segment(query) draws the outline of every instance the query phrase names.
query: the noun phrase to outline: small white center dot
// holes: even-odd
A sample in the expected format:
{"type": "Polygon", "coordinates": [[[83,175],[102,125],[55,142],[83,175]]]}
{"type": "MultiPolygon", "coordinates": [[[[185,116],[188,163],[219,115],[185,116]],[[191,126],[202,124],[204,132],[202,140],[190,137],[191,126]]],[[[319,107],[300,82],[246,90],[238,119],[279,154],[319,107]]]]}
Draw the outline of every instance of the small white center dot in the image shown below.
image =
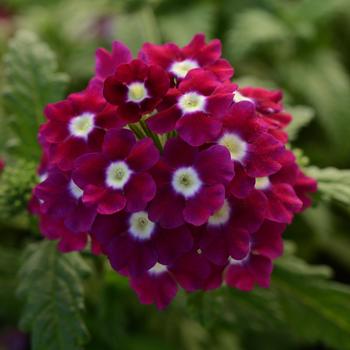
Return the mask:
{"type": "Polygon", "coordinates": [[[71,180],[68,185],[70,193],[71,193],[74,198],[79,199],[81,198],[83,194],[83,190],[79,187],[77,186],[73,180],[71,180]]]}
{"type": "Polygon", "coordinates": [[[224,203],[220,209],[216,211],[213,215],[209,217],[208,224],[210,225],[217,226],[226,224],[230,218],[231,210],[231,208],[227,200],[225,200],[224,203]]]}
{"type": "Polygon", "coordinates": [[[189,113],[200,112],[205,110],[206,98],[206,97],[195,92],[188,92],[180,97],[178,103],[179,108],[181,109],[184,114],[189,113]]]}
{"type": "Polygon", "coordinates": [[[226,133],[219,139],[218,144],[219,144],[226,147],[229,150],[231,157],[232,160],[241,161],[243,160],[247,152],[247,143],[241,139],[238,135],[231,133],[226,133]]]}
{"type": "Polygon", "coordinates": [[[141,102],[148,97],[148,92],[144,84],[140,82],[134,82],[128,85],[128,101],[131,102],[137,103],[141,102]]]}
{"type": "Polygon", "coordinates": [[[132,236],[136,238],[141,240],[145,240],[149,239],[152,235],[154,231],[155,225],[155,223],[149,220],[147,212],[143,211],[138,212],[134,213],[130,216],[129,223],[129,231],[132,236]]]}
{"type": "Polygon", "coordinates": [[[199,177],[196,171],[193,167],[182,167],[177,169],[173,175],[172,182],[172,186],[174,190],[178,193],[182,194],[184,197],[188,198],[194,196],[198,192],[202,185],[202,182],[199,177]]]}
{"type": "Polygon", "coordinates": [[[132,172],[128,166],[124,161],[117,161],[112,163],[108,166],[108,167],[106,171],[106,184],[110,187],[114,189],[122,189],[128,181],[132,173],[132,172]]]}
{"type": "Polygon", "coordinates": [[[240,92],[236,91],[235,90],[233,97],[233,101],[236,103],[240,102],[245,101],[249,102],[254,103],[254,100],[243,95],[240,92]]]}
{"type": "Polygon", "coordinates": [[[269,188],[270,184],[269,178],[267,177],[259,177],[255,179],[255,189],[260,190],[264,190],[268,188],[269,188]]]}
{"type": "Polygon", "coordinates": [[[157,275],[162,273],[166,271],[167,271],[167,267],[164,265],[157,262],[152,268],[148,270],[149,275],[150,274],[157,275]]]}
{"type": "Polygon", "coordinates": [[[94,128],[94,114],[87,112],[73,118],[72,119],[69,124],[69,130],[71,134],[71,135],[82,138],[87,138],[90,133],[94,128]]]}
{"type": "Polygon", "coordinates": [[[184,78],[190,70],[200,67],[196,61],[188,59],[186,59],[186,60],[174,62],[171,66],[169,70],[169,71],[175,75],[179,78],[184,78]]]}

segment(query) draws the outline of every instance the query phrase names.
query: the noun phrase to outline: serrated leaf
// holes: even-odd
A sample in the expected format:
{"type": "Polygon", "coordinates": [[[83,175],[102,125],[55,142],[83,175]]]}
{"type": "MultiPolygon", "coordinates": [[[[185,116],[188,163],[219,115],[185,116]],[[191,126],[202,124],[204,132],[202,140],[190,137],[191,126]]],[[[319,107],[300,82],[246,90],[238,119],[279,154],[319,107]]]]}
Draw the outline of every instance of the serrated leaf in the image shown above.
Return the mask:
{"type": "Polygon", "coordinates": [[[65,74],[57,73],[57,65],[55,56],[48,46],[40,41],[35,34],[29,32],[21,31],[9,42],[9,49],[7,53],[4,57],[4,88],[3,90],[4,118],[9,121],[11,129],[17,140],[16,148],[16,152],[24,158],[31,159],[39,157],[39,148],[37,142],[37,134],[38,128],[43,120],[43,108],[48,103],[56,101],[62,98],[65,85],[68,79],[65,74]]]}
{"type": "Polygon", "coordinates": [[[19,272],[19,285],[17,291],[18,295],[25,303],[20,324],[22,328],[31,333],[32,350],[80,350],[87,339],[87,330],[82,318],[82,312],[84,308],[83,290],[81,277],[88,272],[87,265],[78,253],[63,254],[57,251],[56,243],[51,241],[43,241],[39,243],[30,245],[23,256],[23,262],[19,272]]]}
{"type": "Polygon", "coordinates": [[[318,183],[318,190],[324,200],[333,201],[340,205],[344,206],[348,209],[350,209],[350,170],[343,170],[331,167],[322,169],[314,166],[306,168],[307,174],[316,179],[318,183]]]}
{"type": "Polygon", "coordinates": [[[311,107],[303,106],[287,106],[285,110],[293,116],[291,123],[287,126],[286,130],[289,136],[289,140],[292,141],[296,139],[299,133],[302,128],[309,124],[314,117],[315,115],[314,111],[311,107]]]}

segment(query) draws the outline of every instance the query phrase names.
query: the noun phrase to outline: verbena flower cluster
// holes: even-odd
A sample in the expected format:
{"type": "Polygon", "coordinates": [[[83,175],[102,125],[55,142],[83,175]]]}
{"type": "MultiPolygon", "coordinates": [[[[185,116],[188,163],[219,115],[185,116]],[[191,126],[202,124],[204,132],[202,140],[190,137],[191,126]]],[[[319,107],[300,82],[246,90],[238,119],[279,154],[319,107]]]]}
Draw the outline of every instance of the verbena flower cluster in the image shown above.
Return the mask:
{"type": "Polygon", "coordinates": [[[156,304],[159,309],[167,306],[175,296],[179,287],[188,292],[218,288],[223,284],[249,292],[255,285],[268,288],[273,265],[272,261],[283,253],[282,233],[295,215],[310,205],[309,193],[316,190],[316,182],[302,173],[292,152],[286,148],[288,138],[284,128],[293,118],[283,110],[281,92],[249,87],[241,89],[230,81],[234,72],[229,62],[221,57],[221,44],[218,39],[206,43],[204,35],[198,34],[183,49],[172,43],[162,45],[144,44],[135,60],[123,43],[114,42],[112,52],[98,48],[96,55],[96,73],[85,90],[69,95],[67,99],[47,106],[45,112],[47,120],[40,128],[39,139],[44,154],[39,170],[41,183],[36,186],[30,209],[39,216],[41,232],[49,239],[59,239],[59,249],[64,252],[83,249],[89,239],[93,253],[102,253],[107,256],[113,269],[129,278],[130,284],[143,304],[156,304]]]}

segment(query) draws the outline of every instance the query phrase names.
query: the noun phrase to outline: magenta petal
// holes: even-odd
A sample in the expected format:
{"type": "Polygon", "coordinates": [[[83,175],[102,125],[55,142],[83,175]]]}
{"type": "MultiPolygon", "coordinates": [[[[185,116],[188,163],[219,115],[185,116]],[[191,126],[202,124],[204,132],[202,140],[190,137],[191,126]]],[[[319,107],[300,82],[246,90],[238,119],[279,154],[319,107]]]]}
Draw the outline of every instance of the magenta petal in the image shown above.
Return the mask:
{"type": "Polygon", "coordinates": [[[126,158],[135,144],[136,140],[135,136],[130,130],[124,129],[110,129],[106,133],[103,145],[103,152],[112,160],[122,159],[126,158]]]}
{"type": "Polygon", "coordinates": [[[182,114],[180,110],[177,106],[178,105],[173,105],[173,106],[160,112],[149,118],[146,122],[148,126],[153,132],[161,134],[174,130],[177,121],[181,116],[182,114]]]}
{"type": "Polygon", "coordinates": [[[96,216],[96,207],[86,207],[80,200],[79,203],[68,215],[65,220],[65,225],[71,230],[75,232],[88,232],[92,225],[96,216]]]}
{"type": "Polygon", "coordinates": [[[161,264],[168,265],[174,263],[177,258],[183,254],[191,250],[193,245],[193,239],[190,231],[186,226],[182,226],[173,230],[158,229],[157,237],[155,240],[155,245],[158,255],[158,260],[161,264]]]}
{"type": "Polygon", "coordinates": [[[227,242],[229,251],[229,255],[235,259],[239,260],[244,258],[245,257],[246,257],[249,252],[250,244],[250,235],[248,231],[246,230],[238,229],[234,229],[232,230],[228,229],[227,232],[227,242]]]}
{"type": "Polygon", "coordinates": [[[159,158],[159,152],[153,142],[150,138],[146,138],[137,142],[132,148],[127,158],[127,162],[131,169],[140,172],[145,171],[149,169],[158,162],[159,158]]]}
{"type": "Polygon", "coordinates": [[[198,152],[197,148],[191,146],[182,140],[178,138],[170,138],[165,145],[163,155],[169,165],[174,168],[187,165],[188,166],[192,166],[196,158],[198,152]]]}
{"type": "Polygon", "coordinates": [[[202,254],[214,264],[223,266],[227,263],[229,255],[228,251],[227,244],[224,238],[225,230],[223,227],[214,227],[208,226],[202,233],[200,241],[200,247],[202,251],[202,254]]]}
{"type": "Polygon", "coordinates": [[[253,289],[254,287],[255,281],[255,277],[251,272],[245,265],[237,264],[230,264],[227,269],[226,272],[225,276],[225,280],[228,286],[239,289],[243,291],[249,291],[253,289]]]}
{"type": "Polygon", "coordinates": [[[108,162],[106,158],[100,153],[90,153],[80,156],[76,161],[74,165],[75,169],[72,174],[72,178],[74,181],[80,188],[85,189],[85,187],[91,184],[96,185],[103,185],[105,180],[105,170],[108,166],[108,162]]]}
{"type": "Polygon", "coordinates": [[[228,94],[229,93],[223,94],[215,94],[215,93],[207,98],[207,111],[213,116],[218,118],[222,117],[226,114],[229,107],[233,102],[232,97],[232,93],[234,89],[232,87],[232,92],[228,94]]]}
{"type": "Polygon", "coordinates": [[[157,222],[164,228],[173,228],[183,225],[184,221],[182,214],[182,210],[184,206],[184,199],[180,196],[174,194],[167,188],[158,191],[157,195],[150,204],[149,209],[149,217],[152,221],[157,222]]]}
{"type": "Polygon", "coordinates": [[[249,177],[246,173],[241,164],[237,162],[234,162],[234,172],[235,172],[234,176],[232,180],[229,184],[227,189],[231,194],[238,198],[243,198],[249,195],[249,193],[253,191],[254,189],[255,182],[255,178],[253,177],[249,177]]]}
{"type": "Polygon", "coordinates": [[[188,114],[179,119],[176,124],[176,129],[179,133],[180,137],[188,143],[193,146],[199,146],[207,142],[212,142],[216,139],[220,132],[222,127],[222,123],[217,119],[213,117],[203,113],[196,113],[194,114],[188,114]]]}
{"type": "Polygon", "coordinates": [[[116,213],[120,211],[125,208],[126,204],[126,199],[124,195],[120,192],[116,191],[110,191],[105,194],[98,204],[97,211],[99,214],[108,215],[116,213]]]}
{"type": "Polygon", "coordinates": [[[40,135],[42,135],[47,142],[52,143],[58,143],[64,141],[69,135],[67,125],[61,122],[52,121],[48,121],[40,127],[40,135]]]}
{"type": "Polygon", "coordinates": [[[219,185],[208,186],[201,189],[200,193],[191,199],[187,200],[185,208],[183,211],[183,217],[186,222],[196,226],[199,226],[207,222],[208,218],[217,210],[223,205],[225,196],[225,190],[223,185],[217,184],[219,185]]]}
{"type": "Polygon", "coordinates": [[[129,181],[125,188],[125,194],[127,201],[126,210],[129,212],[134,212],[143,210],[146,207],[147,203],[153,199],[156,193],[156,185],[151,175],[147,173],[140,173],[138,174],[134,174],[129,181]]]}
{"type": "Polygon", "coordinates": [[[229,151],[224,147],[219,145],[215,145],[199,153],[195,166],[199,173],[201,180],[208,184],[212,184],[221,183],[226,184],[232,180],[234,173],[234,166],[230,156],[229,151]]]}
{"type": "Polygon", "coordinates": [[[208,66],[207,68],[211,71],[217,76],[219,80],[223,82],[230,79],[233,75],[234,74],[234,70],[233,68],[227,60],[223,59],[219,59],[213,63],[208,66]]]}
{"type": "Polygon", "coordinates": [[[211,268],[209,262],[201,255],[194,253],[188,253],[183,256],[177,260],[175,265],[171,267],[171,271],[175,277],[176,281],[188,292],[192,292],[203,288],[211,272],[211,268]]]}
{"type": "Polygon", "coordinates": [[[130,283],[131,287],[136,293],[139,299],[142,304],[155,304],[159,310],[163,310],[173,300],[177,293],[178,288],[176,282],[167,271],[158,274],[146,273],[140,277],[135,277],[130,279],[130,283]]]}

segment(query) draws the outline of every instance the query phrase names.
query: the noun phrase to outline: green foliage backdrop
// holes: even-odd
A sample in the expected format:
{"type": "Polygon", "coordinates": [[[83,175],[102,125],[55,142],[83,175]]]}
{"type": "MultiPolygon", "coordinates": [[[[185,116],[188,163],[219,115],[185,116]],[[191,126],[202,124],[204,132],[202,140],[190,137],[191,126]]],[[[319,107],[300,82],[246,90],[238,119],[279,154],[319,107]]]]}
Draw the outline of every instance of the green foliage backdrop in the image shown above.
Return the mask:
{"type": "Polygon", "coordinates": [[[33,350],[124,349],[195,350],[210,349],[223,350],[278,349],[350,349],[350,224],[350,115],[350,8],[348,0],[321,1],[317,0],[176,0],[55,0],[2,0],[0,6],[0,158],[5,159],[7,165],[0,178],[0,349],[12,331],[18,327],[30,334],[30,340],[22,333],[15,336],[29,342],[33,350]],[[223,41],[224,53],[236,69],[236,79],[239,84],[284,88],[286,107],[296,118],[288,129],[294,152],[305,171],[320,182],[313,208],[297,218],[287,231],[285,255],[277,261],[270,289],[245,293],[224,288],[212,293],[180,294],[173,305],[161,313],[150,307],[140,305],[124,279],[116,275],[104,260],[86,253],[62,255],[58,253],[53,242],[42,241],[35,220],[27,215],[26,208],[31,189],[36,182],[35,166],[40,154],[35,134],[43,119],[42,110],[46,103],[61,99],[69,92],[84,87],[92,73],[94,50],[101,45],[109,49],[112,40],[123,40],[135,53],[144,41],[162,42],[170,39],[183,46],[196,32],[205,32],[210,38],[218,37],[223,41]]]}

